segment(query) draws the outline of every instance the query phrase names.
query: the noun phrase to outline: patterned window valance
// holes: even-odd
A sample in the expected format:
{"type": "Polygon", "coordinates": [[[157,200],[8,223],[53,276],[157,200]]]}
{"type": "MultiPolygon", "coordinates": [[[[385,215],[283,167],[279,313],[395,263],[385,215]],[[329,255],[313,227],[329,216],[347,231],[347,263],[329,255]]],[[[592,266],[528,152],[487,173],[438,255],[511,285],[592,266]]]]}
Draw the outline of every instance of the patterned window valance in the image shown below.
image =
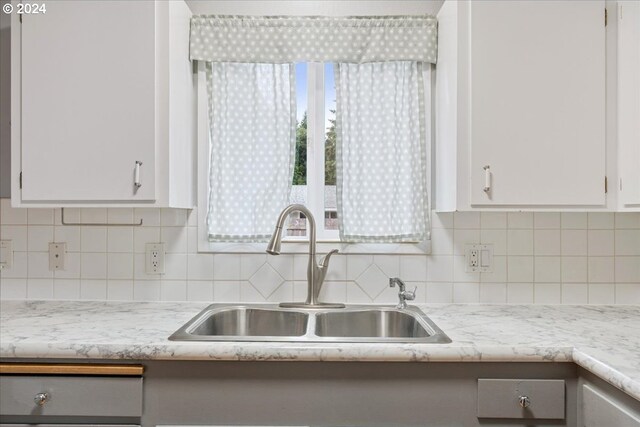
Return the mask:
{"type": "Polygon", "coordinates": [[[325,62],[358,63],[396,61],[413,61],[435,63],[437,56],[437,19],[430,15],[414,16],[353,17],[245,16],[196,16],[191,19],[190,50],[190,59],[212,62],[286,63],[295,62],[325,62]]]}

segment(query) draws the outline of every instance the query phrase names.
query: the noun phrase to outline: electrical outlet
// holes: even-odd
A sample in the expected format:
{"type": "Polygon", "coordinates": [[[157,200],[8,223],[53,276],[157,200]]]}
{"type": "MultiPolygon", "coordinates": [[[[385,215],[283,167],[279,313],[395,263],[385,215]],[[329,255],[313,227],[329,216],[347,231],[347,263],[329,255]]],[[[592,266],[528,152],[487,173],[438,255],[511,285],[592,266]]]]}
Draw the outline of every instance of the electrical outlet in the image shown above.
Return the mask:
{"type": "Polygon", "coordinates": [[[146,249],[146,274],[165,274],[165,250],[164,243],[147,243],[145,247],[146,249]]]}
{"type": "Polygon", "coordinates": [[[468,265],[471,267],[478,267],[479,261],[478,262],[479,256],[479,250],[475,248],[473,248],[469,250],[469,258],[468,265]]]}
{"type": "Polygon", "coordinates": [[[493,272],[493,244],[467,244],[465,247],[466,272],[493,272]]]}
{"type": "Polygon", "coordinates": [[[0,240],[0,270],[8,269],[12,268],[13,261],[13,257],[12,240],[0,240]]]}
{"type": "Polygon", "coordinates": [[[62,242],[62,243],[53,242],[49,244],[49,270],[54,271],[65,270],[65,265],[66,243],[62,242]]]}

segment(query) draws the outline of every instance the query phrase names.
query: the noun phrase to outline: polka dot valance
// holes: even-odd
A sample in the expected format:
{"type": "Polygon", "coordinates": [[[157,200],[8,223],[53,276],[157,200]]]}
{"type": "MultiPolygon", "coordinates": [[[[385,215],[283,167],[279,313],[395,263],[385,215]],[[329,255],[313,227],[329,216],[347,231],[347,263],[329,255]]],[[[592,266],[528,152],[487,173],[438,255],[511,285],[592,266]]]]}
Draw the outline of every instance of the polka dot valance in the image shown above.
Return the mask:
{"type": "Polygon", "coordinates": [[[201,16],[191,18],[190,59],[214,62],[266,63],[318,62],[362,63],[396,61],[411,61],[435,63],[437,56],[437,19],[430,15],[408,16],[336,17],[264,16],[201,16]]]}

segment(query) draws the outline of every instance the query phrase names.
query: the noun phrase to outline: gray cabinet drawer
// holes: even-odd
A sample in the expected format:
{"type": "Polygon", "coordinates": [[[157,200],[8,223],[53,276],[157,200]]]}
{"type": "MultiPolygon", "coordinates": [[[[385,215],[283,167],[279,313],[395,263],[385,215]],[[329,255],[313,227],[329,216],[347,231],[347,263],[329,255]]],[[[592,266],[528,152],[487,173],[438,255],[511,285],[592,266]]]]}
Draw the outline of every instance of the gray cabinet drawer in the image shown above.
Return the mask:
{"type": "Polygon", "coordinates": [[[101,417],[140,417],[142,413],[142,378],[104,377],[1,375],[0,380],[0,416],[56,416],[101,417]],[[47,393],[48,398],[43,405],[36,404],[34,398],[40,393],[47,393]]]}
{"type": "Polygon", "coordinates": [[[565,419],[565,380],[511,379],[478,379],[478,396],[477,417],[482,418],[542,419],[565,419]],[[528,407],[522,407],[518,401],[520,397],[528,397],[528,407]]]}

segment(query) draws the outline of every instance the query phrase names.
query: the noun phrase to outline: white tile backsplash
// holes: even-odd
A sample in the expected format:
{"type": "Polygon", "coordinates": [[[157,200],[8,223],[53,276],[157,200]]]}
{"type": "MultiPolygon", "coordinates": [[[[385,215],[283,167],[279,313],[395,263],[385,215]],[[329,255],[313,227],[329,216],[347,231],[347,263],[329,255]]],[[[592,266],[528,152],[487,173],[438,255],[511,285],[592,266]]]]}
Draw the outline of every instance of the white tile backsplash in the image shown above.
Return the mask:
{"type": "Polygon", "coordinates": [[[109,280],[107,283],[107,300],[127,301],[131,301],[133,298],[133,280],[109,280]]]}
{"type": "Polygon", "coordinates": [[[28,251],[37,251],[46,252],[50,249],[48,247],[49,243],[54,241],[54,228],[51,224],[51,226],[34,225],[36,226],[28,226],[27,237],[27,243],[28,251]]]}
{"type": "Polygon", "coordinates": [[[615,213],[588,213],[588,229],[614,229],[615,220],[615,213]]]}
{"type": "Polygon", "coordinates": [[[131,253],[133,246],[133,231],[132,227],[109,227],[107,231],[107,251],[110,252],[131,253]]]}
{"type": "MultiPolygon", "coordinates": [[[[640,304],[640,213],[479,213],[432,214],[432,253],[427,255],[337,255],[333,257],[322,295],[328,300],[356,303],[396,303],[398,290],[387,287],[389,277],[400,276],[411,289],[418,287],[417,301],[433,303],[525,303],[548,304],[573,303],[608,304],[640,304]],[[492,244],[494,248],[494,271],[487,273],[466,273],[463,246],[468,243],[492,244]]],[[[60,209],[12,209],[7,199],[0,199],[0,238],[12,240],[14,249],[13,268],[0,272],[0,299],[69,299],[153,301],[157,300],[235,302],[273,302],[306,298],[307,255],[225,254],[197,253],[197,213],[192,211],[150,208],[134,209],[66,209],[66,221],[78,221],[118,223],[143,220],[143,227],[81,227],[60,225],[60,209]],[[145,271],[145,243],[164,242],[167,247],[165,275],[147,275],[145,271]],[[48,243],[54,241],[67,243],[65,270],[52,272],[48,268],[48,243]]]]}
{"type": "Polygon", "coordinates": [[[590,283],[588,286],[588,299],[590,304],[615,304],[615,285],[611,283],[590,283]]]}
{"type": "Polygon", "coordinates": [[[588,257],[588,279],[589,283],[615,283],[615,257],[588,257]]]}
{"type": "Polygon", "coordinates": [[[554,212],[535,212],[534,215],[534,228],[538,230],[547,229],[557,229],[561,228],[561,218],[560,213],[554,212]]]}
{"type": "Polygon", "coordinates": [[[534,232],[534,255],[539,256],[559,256],[561,252],[561,234],[559,229],[536,229],[534,232]]]}
{"type": "Polygon", "coordinates": [[[534,286],[534,303],[539,304],[560,304],[561,302],[562,292],[561,283],[536,283],[534,286]]]}
{"type": "Polygon", "coordinates": [[[587,229],[588,222],[588,218],[587,213],[583,213],[563,212],[561,215],[561,228],[566,229],[587,229]]]}
{"type": "Polygon", "coordinates": [[[534,288],[532,283],[508,283],[507,286],[507,303],[514,304],[532,304],[534,301],[534,288]]]}
{"type": "MultiPolygon", "coordinates": [[[[614,256],[614,230],[588,230],[588,252],[589,256],[614,256]]],[[[627,231],[634,231],[632,230],[624,230],[627,231]]],[[[640,239],[637,243],[640,244],[640,239]]]]}
{"type": "Polygon", "coordinates": [[[27,221],[29,225],[54,225],[54,213],[53,209],[42,208],[44,209],[28,209],[27,217],[27,221]]]}
{"type": "Polygon", "coordinates": [[[426,286],[427,288],[426,294],[426,298],[425,302],[430,303],[449,303],[453,302],[453,283],[430,283],[428,282],[426,286]]]}
{"type": "Polygon", "coordinates": [[[527,212],[511,212],[507,214],[507,228],[512,229],[532,229],[534,222],[534,214],[527,212]]]}
{"type": "Polygon", "coordinates": [[[2,225],[4,226],[0,226],[0,234],[3,240],[12,240],[12,246],[14,251],[22,251],[26,252],[28,250],[27,237],[27,233],[28,227],[26,226],[2,225]]]}
{"type": "Polygon", "coordinates": [[[191,281],[191,280],[187,282],[187,299],[190,301],[213,301],[213,281],[191,281]]]}
{"type": "Polygon", "coordinates": [[[27,299],[53,299],[53,279],[29,278],[27,281],[27,299]]]}
{"type": "Polygon", "coordinates": [[[81,250],[83,253],[88,252],[106,252],[107,248],[107,227],[93,226],[88,226],[86,227],[81,227],[81,250]]]}
{"type": "Polygon", "coordinates": [[[589,289],[587,283],[563,283],[562,288],[562,304],[588,304],[588,291],[589,289]]]}
{"type": "MultiPolygon", "coordinates": [[[[636,230],[615,230],[615,256],[640,256],[640,229],[636,230]]],[[[611,242],[612,244],[614,239],[611,235],[611,242]]]]}
{"type": "Polygon", "coordinates": [[[585,230],[567,229],[569,230],[562,230],[561,235],[561,255],[566,256],[587,256],[587,231],[585,230]]]}
{"type": "Polygon", "coordinates": [[[507,290],[506,283],[481,283],[480,285],[479,302],[484,303],[494,303],[501,304],[507,302],[507,290]]]}
{"type": "Polygon", "coordinates": [[[70,300],[75,300],[80,299],[80,280],[76,279],[72,280],[54,280],[53,299],[70,300]]]}

